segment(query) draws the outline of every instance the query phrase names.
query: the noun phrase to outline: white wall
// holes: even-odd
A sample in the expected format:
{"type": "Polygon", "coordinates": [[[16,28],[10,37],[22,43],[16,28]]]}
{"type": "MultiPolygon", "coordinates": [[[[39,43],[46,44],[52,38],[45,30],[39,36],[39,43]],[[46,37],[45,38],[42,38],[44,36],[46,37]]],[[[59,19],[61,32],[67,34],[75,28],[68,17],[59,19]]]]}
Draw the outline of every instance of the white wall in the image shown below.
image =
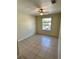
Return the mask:
{"type": "Polygon", "coordinates": [[[36,31],[35,28],[35,17],[26,13],[20,12],[18,10],[17,17],[18,15],[17,20],[17,37],[18,41],[22,40],[31,36],[36,33],[34,32],[36,31]]]}

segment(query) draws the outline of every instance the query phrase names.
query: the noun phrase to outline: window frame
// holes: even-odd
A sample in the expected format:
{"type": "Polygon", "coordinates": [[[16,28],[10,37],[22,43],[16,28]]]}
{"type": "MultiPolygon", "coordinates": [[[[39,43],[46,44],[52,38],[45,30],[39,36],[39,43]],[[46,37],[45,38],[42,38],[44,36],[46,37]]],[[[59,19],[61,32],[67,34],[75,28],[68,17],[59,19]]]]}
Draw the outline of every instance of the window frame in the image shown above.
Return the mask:
{"type": "Polygon", "coordinates": [[[52,31],[52,17],[42,17],[41,20],[41,30],[44,31],[48,32],[52,31]],[[51,18],[51,30],[44,30],[42,29],[43,27],[42,23],[43,25],[42,19],[44,18],[51,18]]]}

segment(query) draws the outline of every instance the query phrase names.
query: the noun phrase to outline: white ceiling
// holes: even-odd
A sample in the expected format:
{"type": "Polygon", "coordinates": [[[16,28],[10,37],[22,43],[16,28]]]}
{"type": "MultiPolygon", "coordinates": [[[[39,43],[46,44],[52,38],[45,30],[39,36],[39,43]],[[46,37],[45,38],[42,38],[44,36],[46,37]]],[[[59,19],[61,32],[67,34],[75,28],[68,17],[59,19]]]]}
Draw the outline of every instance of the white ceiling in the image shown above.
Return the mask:
{"type": "Polygon", "coordinates": [[[43,8],[46,12],[49,12],[46,14],[49,14],[61,12],[61,0],[56,0],[56,3],[52,4],[51,1],[52,0],[17,0],[17,10],[21,12],[28,13],[32,15],[38,15],[37,9],[38,10],[39,8],[43,8]]]}

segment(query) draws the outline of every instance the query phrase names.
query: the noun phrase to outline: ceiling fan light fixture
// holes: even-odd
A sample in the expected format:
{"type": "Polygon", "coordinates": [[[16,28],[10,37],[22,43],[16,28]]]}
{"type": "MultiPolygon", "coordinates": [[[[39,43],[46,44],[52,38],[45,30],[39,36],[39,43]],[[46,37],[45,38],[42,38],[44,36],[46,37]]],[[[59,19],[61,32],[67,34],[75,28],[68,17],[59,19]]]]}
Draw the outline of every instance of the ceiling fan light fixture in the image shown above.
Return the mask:
{"type": "Polygon", "coordinates": [[[43,15],[43,12],[41,12],[40,15],[43,15]]]}

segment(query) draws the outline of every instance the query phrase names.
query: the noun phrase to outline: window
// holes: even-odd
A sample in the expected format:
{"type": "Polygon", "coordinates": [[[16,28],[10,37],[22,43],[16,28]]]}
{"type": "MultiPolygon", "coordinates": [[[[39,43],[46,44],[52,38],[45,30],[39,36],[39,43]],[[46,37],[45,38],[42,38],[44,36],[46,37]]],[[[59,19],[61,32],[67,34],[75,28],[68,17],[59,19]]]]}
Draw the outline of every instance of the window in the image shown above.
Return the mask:
{"type": "Polygon", "coordinates": [[[51,29],[51,20],[52,22],[51,18],[42,18],[42,30],[50,31],[51,29]]]}

